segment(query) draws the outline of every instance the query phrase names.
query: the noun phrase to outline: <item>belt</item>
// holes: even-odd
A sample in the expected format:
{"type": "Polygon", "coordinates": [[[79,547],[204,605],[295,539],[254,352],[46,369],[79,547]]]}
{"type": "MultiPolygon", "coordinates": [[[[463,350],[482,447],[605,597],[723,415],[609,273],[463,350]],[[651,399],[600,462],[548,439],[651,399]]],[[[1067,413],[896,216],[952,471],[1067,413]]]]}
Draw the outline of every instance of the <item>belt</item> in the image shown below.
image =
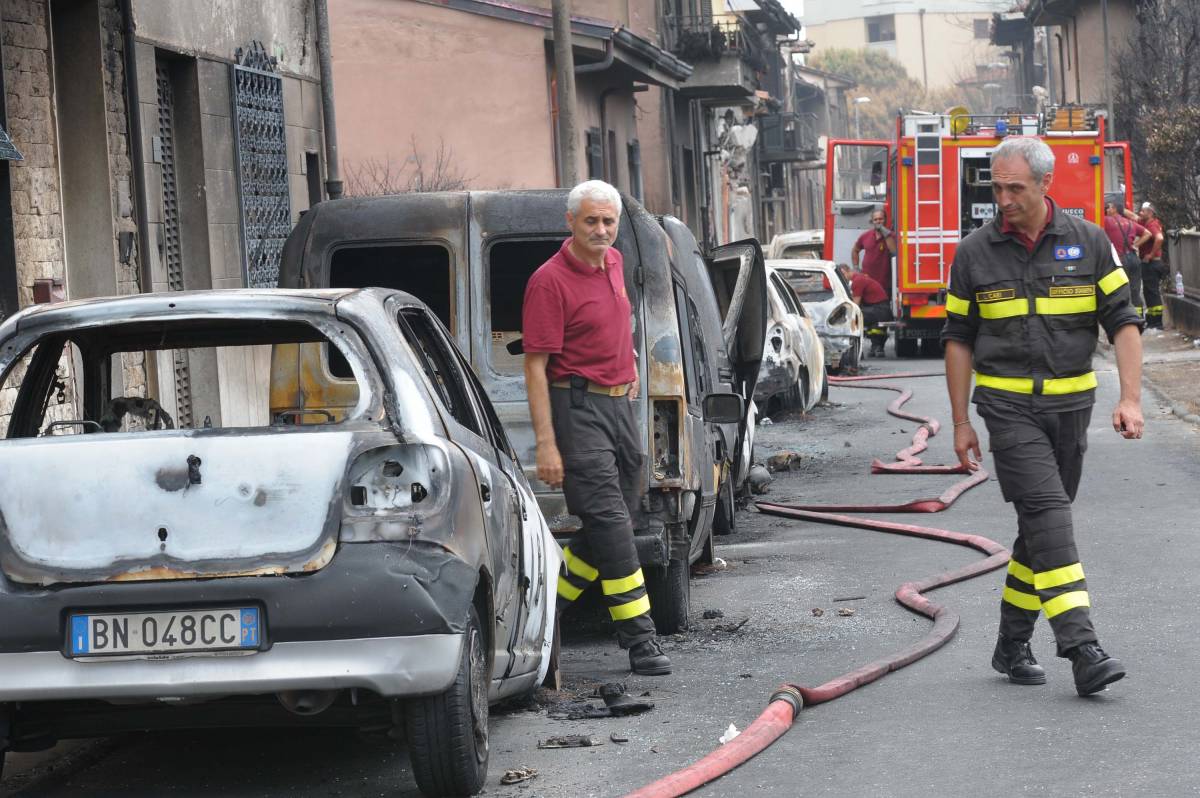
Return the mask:
{"type": "MultiPolygon", "coordinates": [[[[588,380],[587,385],[587,391],[591,393],[617,397],[626,395],[631,387],[629,383],[613,386],[606,386],[588,380]]],[[[570,380],[559,380],[551,383],[551,387],[562,388],[571,388],[570,380]]]]}

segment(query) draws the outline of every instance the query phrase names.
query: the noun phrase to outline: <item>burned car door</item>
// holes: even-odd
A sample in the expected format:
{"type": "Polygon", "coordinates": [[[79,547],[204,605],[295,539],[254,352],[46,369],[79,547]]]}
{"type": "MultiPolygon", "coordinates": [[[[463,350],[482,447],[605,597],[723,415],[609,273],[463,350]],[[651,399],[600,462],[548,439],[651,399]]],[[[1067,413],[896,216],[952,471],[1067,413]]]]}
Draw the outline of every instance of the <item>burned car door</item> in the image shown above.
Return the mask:
{"type": "Polygon", "coordinates": [[[748,239],[712,249],[705,261],[721,313],[722,334],[729,360],[728,366],[732,391],[745,397],[747,410],[741,422],[737,425],[734,464],[734,486],[740,486],[747,476],[751,465],[754,417],[751,407],[763,356],[769,315],[766,268],[762,252],[757,240],[748,239]]]}
{"type": "Polygon", "coordinates": [[[488,528],[486,537],[490,557],[494,616],[496,623],[493,675],[509,673],[511,653],[508,642],[519,603],[517,592],[521,524],[519,498],[499,462],[489,427],[457,354],[438,323],[423,307],[400,305],[397,316],[403,334],[419,360],[450,418],[444,419],[454,441],[466,454],[476,473],[479,496],[488,528]]]}

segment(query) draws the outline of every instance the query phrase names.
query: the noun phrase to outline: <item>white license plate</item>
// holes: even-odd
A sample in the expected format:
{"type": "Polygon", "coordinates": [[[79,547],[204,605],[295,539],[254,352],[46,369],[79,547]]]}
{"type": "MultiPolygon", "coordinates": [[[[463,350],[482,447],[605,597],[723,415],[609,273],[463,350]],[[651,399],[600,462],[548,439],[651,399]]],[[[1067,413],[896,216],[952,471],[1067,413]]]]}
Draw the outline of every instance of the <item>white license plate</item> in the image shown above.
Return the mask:
{"type": "Polygon", "coordinates": [[[262,641],[259,608],[216,609],[110,614],[74,614],[69,617],[69,652],[74,657],[173,653],[259,649],[262,641]]]}

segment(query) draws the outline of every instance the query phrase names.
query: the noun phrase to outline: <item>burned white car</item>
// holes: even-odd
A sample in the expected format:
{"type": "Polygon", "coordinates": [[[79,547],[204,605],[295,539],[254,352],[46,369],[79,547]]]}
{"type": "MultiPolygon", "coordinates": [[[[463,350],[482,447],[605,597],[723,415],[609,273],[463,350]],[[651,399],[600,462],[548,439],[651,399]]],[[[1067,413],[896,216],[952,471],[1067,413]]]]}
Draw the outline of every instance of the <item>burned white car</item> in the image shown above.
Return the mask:
{"type": "Polygon", "coordinates": [[[171,293],[37,307],[10,318],[0,331],[0,419],[0,750],[32,750],[66,737],[104,735],[130,729],[303,724],[405,729],[418,785],[428,794],[469,794],[481,788],[488,763],[488,702],[535,690],[548,668],[559,553],[493,408],[445,329],[425,305],[402,291],[367,289],[171,293]],[[144,363],[158,400],[128,395],[125,386],[144,363]],[[183,368],[197,381],[185,396],[174,376],[183,368]],[[211,371],[220,390],[197,379],[211,371]]]}
{"type": "Polygon", "coordinates": [[[818,260],[782,260],[769,262],[792,288],[806,309],[824,345],[827,369],[832,373],[842,373],[855,370],[859,367],[863,352],[864,324],[862,311],[852,300],[843,279],[832,261],[818,260]]]}

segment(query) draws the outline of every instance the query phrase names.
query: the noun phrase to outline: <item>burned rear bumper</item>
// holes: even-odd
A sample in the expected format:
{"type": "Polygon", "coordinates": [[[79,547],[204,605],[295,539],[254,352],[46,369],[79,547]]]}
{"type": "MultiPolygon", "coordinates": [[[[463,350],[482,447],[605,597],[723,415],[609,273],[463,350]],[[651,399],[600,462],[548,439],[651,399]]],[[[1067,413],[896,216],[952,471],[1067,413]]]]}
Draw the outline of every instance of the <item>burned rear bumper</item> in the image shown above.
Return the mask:
{"type": "Polygon", "coordinates": [[[319,571],[304,575],[100,584],[35,589],[0,581],[0,701],[58,699],[252,694],[286,689],[367,688],[389,695],[414,695],[441,691],[453,680],[477,575],[470,565],[437,546],[379,542],[342,545],[331,563],[319,571]],[[66,624],[72,612],[130,612],[249,605],[260,606],[265,628],[263,649],[252,654],[185,656],[157,659],[112,659],[81,661],[65,656],[66,624]]]}

